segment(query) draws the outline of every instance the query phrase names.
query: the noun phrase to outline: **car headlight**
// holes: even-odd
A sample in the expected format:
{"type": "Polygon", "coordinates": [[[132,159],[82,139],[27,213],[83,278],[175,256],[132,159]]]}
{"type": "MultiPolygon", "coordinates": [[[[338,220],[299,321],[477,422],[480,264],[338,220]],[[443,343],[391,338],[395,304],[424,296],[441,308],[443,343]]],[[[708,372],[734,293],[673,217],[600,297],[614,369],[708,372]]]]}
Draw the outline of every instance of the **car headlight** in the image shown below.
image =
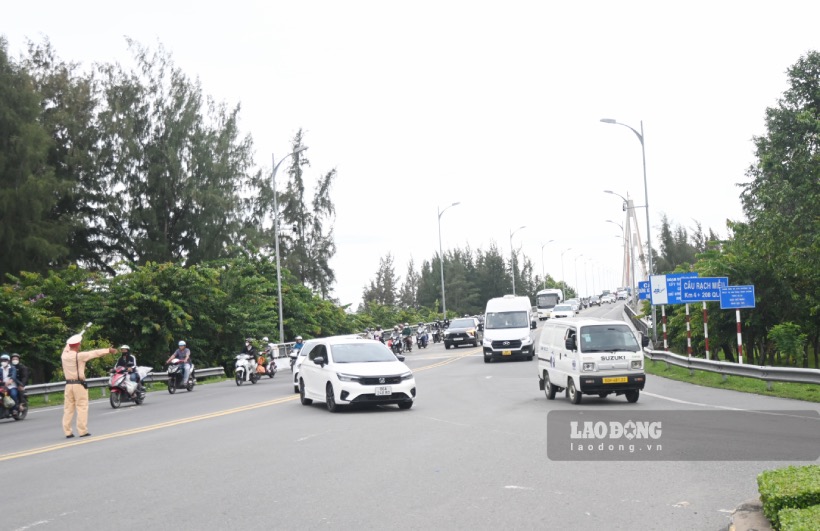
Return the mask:
{"type": "Polygon", "coordinates": [[[631,368],[634,369],[641,369],[642,367],[642,360],[633,360],[631,363],[631,368]]]}
{"type": "Polygon", "coordinates": [[[467,333],[469,336],[474,337],[475,335],[475,330],[468,330],[467,333]]]}
{"type": "Polygon", "coordinates": [[[414,378],[412,371],[407,371],[409,372],[404,373],[400,376],[402,381],[404,381],[409,380],[414,378]]]}
{"type": "Polygon", "coordinates": [[[520,340],[522,343],[523,344],[529,344],[533,342],[532,338],[528,335],[520,339],[520,340]]]}
{"type": "Polygon", "coordinates": [[[587,372],[591,372],[595,370],[595,364],[591,362],[587,363],[583,363],[583,368],[582,370],[587,372]]]}
{"type": "Polygon", "coordinates": [[[492,345],[492,340],[488,338],[485,337],[483,340],[483,346],[486,346],[491,347],[492,345]]]}
{"type": "Polygon", "coordinates": [[[359,376],[351,375],[343,373],[336,373],[337,376],[340,381],[347,382],[360,382],[361,378],[359,376]]]}

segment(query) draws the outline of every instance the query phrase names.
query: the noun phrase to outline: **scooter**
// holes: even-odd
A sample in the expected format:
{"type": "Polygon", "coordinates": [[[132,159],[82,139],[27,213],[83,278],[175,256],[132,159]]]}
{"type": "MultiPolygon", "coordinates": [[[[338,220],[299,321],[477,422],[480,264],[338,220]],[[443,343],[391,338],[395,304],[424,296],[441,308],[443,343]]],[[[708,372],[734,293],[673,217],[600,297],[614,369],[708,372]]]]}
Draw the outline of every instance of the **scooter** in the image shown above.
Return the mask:
{"type": "Polygon", "coordinates": [[[428,344],[429,338],[426,326],[419,326],[417,330],[417,343],[419,348],[426,348],[428,344]]]}
{"type": "Polygon", "coordinates": [[[405,348],[408,353],[413,351],[412,350],[413,340],[413,335],[409,335],[405,337],[404,336],[403,340],[405,348]]]}
{"type": "Polygon", "coordinates": [[[390,348],[394,354],[399,355],[403,353],[404,349],[403,342],[400,335],[394,333],[390,338],[387,343],[388,348],[390,348]]]}
{"type": "Polygon", "coordinates": [[[177,389],[187,389],[189,392],[192,391],[196,383],[194,366],[192,363],[190,374],[187,382],[183,382],[184,370],[182,360],[174,359],[168,366],[167,370],[168,378],[168,390],[170,394],[174,394],[177,389]]]}
{"type": "Polygon", "coordinates": [[[257,383],[260,377],[256,370],[257,363],[253,356],[248,354],[237,354],[235,357],[235,380],[237,386],[241,386],[244,382],[249,381],[253,384],[257,383]]]}
{"type": "Polygon", "coordinates": [[[256,372],[260,378],[263,376],[267,376],[272,379],[275,375],[277,371],[277,368],[274,357],[271,350],[266,349],[257,360],[256,372]]]}
{"type": "MultiPolygon", "coordinates": [[[[146,396],[145,388],[141,388],[138,383],[131,380],[130,375],[125,367],[119,366],[108,372],[112,375],[109,380],[110,404],[112,408],[119,408],[123,402],[133,402],[140,406],[143,403],[146,396]]],[[[152,371],[151,367],[136,367],[136,371],[139,377],[139,381],[143,382],[148,373],[152,371]]]]}
{"type": "Polygon", "coordinates": [[[289,353],[290,366],[292,374],[294,371],[294,366],[297,359],[299,355],[301,349],[292,348],[289,353]]]}
{"type": "Polygon", "coordinates": [[[0,419],[6,419],[11,418],[16,421],[25,419],[28,412],[28,404],[26,394],[18,388],[18,398],[19,402],[15,408],[13,405],[13,400],[7,387],[0,381],[0,419]],[[8,407],[10,404],[12,407],[8,407]]]}

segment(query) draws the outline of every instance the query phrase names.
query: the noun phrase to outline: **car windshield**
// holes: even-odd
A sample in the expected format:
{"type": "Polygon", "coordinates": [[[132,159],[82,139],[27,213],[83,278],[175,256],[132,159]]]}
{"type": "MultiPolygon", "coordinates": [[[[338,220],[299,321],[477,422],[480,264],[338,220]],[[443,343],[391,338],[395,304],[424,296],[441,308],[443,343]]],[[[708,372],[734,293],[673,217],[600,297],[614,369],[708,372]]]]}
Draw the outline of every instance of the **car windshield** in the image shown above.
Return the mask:
{"type": "Polygon", "coordinates": [[[570,311],[572,310],[572,306],[568,304],[560,304],[562,305],[558,305],[553,308],[554,311],[570,311]]]}
{"type": "Polygon", "coordinates": [[[332,360],[336,363],[356,363],[396,361],[396,356],[382,343],[373,341],[374,342],[368,342],[340,344],[330,346],[332,360]]]}
{"type": "Polygon", "coordinates": [[[511,312],[487,312],[485,319],[485,329],[491,329],[528,328],[530,324],[528,318],[526,311],[513,311],[511,312]]]}
{"type": "Polygon", "coordinates": [[[450,323],[449,328],[475,328],[475,322],[471,319],[455,319],[450,323]]]}
{"type": "Polygon", "coordinates": [[[623,351],[638,352],[640,349],[636,339],[631,329],[625,325],[591,325],[582,328],[580,336],[581,344],[581,352],[602,352],[623,351]]]}

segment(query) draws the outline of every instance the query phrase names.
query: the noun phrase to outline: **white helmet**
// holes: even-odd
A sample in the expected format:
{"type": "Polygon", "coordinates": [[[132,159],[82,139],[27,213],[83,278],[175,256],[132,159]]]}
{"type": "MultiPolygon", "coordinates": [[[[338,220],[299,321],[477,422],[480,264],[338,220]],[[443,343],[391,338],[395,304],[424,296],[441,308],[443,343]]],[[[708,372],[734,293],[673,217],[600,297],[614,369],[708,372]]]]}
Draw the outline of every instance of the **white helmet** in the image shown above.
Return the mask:
{"type": "Polygon", "coordinates": [[[269,338],[267,337],[263,337],[262,340],[264,342],[268,342],[269,340],[269,338]]]}
{"type": "Polygon", "coordinates": [[[130,352],[130,347],[128,345],[124,344],[120,347],[120,350],[129,350],[130,352]]]}

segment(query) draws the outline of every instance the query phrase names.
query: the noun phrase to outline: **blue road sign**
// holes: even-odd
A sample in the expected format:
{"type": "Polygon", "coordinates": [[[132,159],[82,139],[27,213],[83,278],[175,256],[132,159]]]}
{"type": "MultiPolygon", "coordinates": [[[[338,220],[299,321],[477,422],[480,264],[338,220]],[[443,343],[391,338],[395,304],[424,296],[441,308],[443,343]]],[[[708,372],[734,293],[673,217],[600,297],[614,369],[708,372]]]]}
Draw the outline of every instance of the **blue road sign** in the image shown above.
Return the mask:
{"type": "Polygon", "coordinates": [[[755,298],[754,285],[739,285],[737,286],[722,286],[720,289],[720,305],[722,309],[755,308],[755,298]]]}
{"type": "Polygon", "coordinates": [[[682,292],[682,280],[688,278],[696,278],[700,275],[696,272],[687,272],[685,273],[675,273],[666,275],[667,291],[667,304],[682,304],[686,302],[682,300],[681,294],[682,292]]]}
{"type": "Polygon", "coordinates": [[[644,300],[650,298],[650,281],[638,281],[638,296],[639,300],[644,300]]]}
{"type": "Polygon", "coordinates": [[[705,277],[703,278],[687,278],[682,281],[680,297],[682,303],[689,303],[707,301],[720,301],[720,290],[722,286],[728,286],[728,277],[705,277]]]}

